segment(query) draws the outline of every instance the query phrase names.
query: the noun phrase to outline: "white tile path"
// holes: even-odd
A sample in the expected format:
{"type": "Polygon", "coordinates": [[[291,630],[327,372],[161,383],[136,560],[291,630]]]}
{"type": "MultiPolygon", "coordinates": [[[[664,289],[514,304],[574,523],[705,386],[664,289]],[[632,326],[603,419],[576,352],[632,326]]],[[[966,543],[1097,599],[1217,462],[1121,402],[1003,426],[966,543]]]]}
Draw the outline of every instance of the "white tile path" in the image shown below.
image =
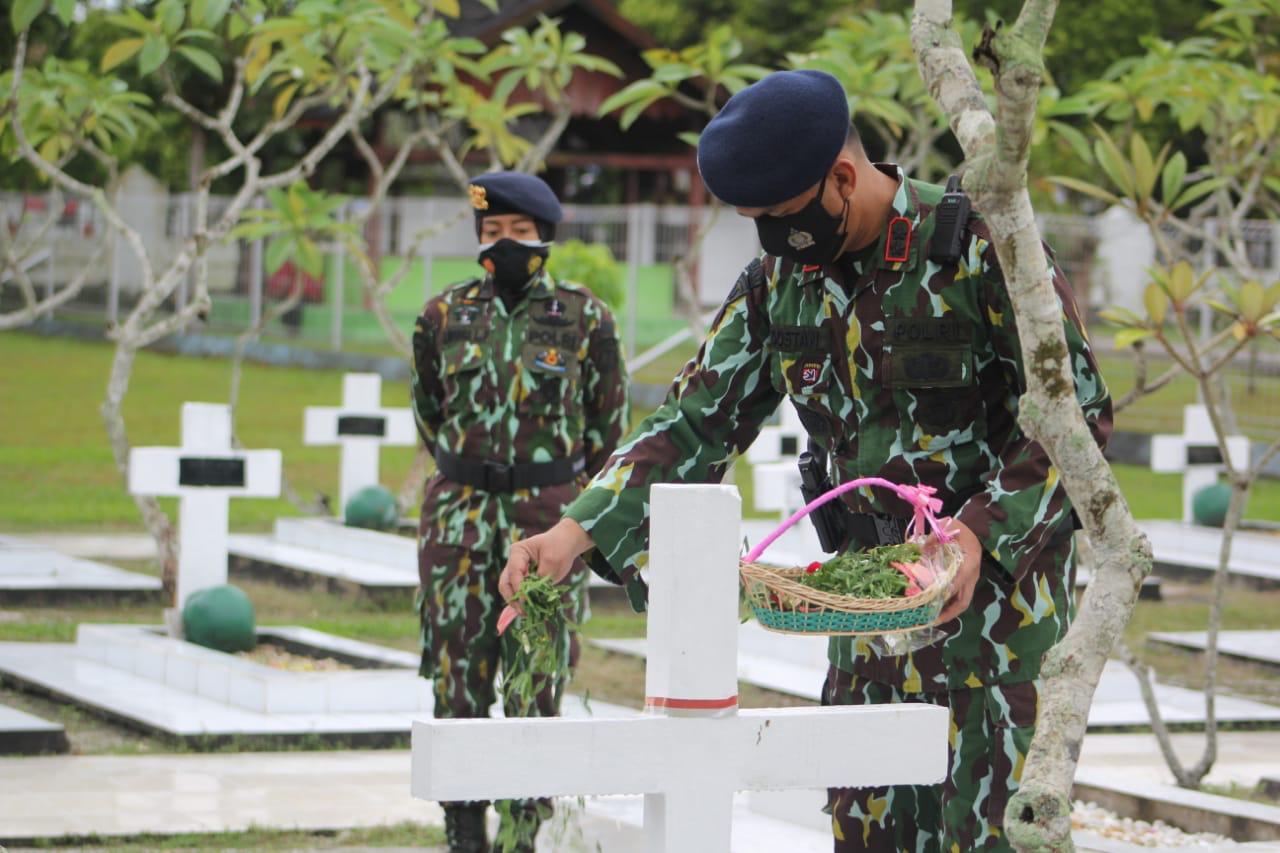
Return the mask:
{"type": "Polygon", "coordinates": [[[158,578],[63,554],[25,538],[5,535],[0,537],[0,604],[9,597],[16,598],[30,594],[130,594],[159,592],[162,584],[158,578]]]}
{"type": "MultiPolygon", "coordinates": [[[[410,798],[410,753],[406,750],[0,758],[0,842],[94,834],[108,836],[238,831],[256,826],[277,829],[331,830],[388,825],[407,821],[440,826],[443,817],[437,805],[410,798]]],[[[800,802],[776,803],[740,796],[735,801],[734,850],[743,853],[830,851],[831,839],[822,826],[820,796],[798,791],[800,802]]],[[[622,853],[642,853],[641,797],[612,797],[589,800],[581,822],[585,849],[622,853]]],[[[1132,781],[1161,761],[1148,735],[1099,735],[1086,739],[1081,760],[1082,772],[1122,773],[1122,780],[1132,781]]],[[[1222,766],[1240,757],[1265,756],[1274,764],[1278,745],[1257,732],[1229,732],[1221,734],[1222,766]]],[[[1077,850],[1131,853],[1139,848],[1077,835],[1077,850]]],[[[538,849],[564,851],[569,845],[554,845],[544,829],[538,849]]],[[[1233,849],[1257,853],[1277,846],[1251,845],[1233,849]]]]}
{"type": "MultiPolygon", "coordinates": [[[[758,686],[818,702],[827,667],[825,639],[782,635],[766,631],[752,620],[739,627],[739,679],[758,686]]],[[[1106,665],[1090,711],[1089,724],[1091,728],[1128,728],[1149,726],[1149,719],[1139,693],[1137,681],[1121,663],[1112,661],[1106,665]]],[[[1167,723],[1193,725],[1203,723],[1204,701],[1201,692],[1157,683],[1156,694],[1167,723]]],[[[1280,726],[1280,708],[1249,700],[1218,696],[1217,713],[1220,722],[1238,723],[1253,722],[1280,726]]],[[[601,648],[631,656],[644,657],[643,640],[614,639],[591,641],[601,648]]]]}
{"type": "MultiPolygon", "coordinates": [[[[1234,630],[1218,632],[1218,649],[1221,654],[1256,663],[1280,666],[1280,630],[1234,630]]],[[[1207,632],[1149,632],[1147,639],[1196,651],[1203,651],[1207,646],[1207,632]]]]}

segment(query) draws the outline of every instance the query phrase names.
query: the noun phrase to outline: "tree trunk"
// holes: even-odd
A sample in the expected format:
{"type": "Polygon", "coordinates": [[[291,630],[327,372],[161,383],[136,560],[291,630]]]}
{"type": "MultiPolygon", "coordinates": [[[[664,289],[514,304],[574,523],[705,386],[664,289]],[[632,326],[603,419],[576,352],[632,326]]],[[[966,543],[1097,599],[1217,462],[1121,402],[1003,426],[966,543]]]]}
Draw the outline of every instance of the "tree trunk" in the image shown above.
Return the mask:
{"type": "Polygon", "coordinates": [[[968,159],[964,185],[991,231],[1015,312],[1028,386],[1019,403],[1019,421],[1026,432],[1046,449],[1083,523],[1096,555],[1094,576],[1067,637],[1045,656],[1036,735],[1025,763],[1018,790],[1007,806],[1003,829],[1018,850],[1071,851],[1071,789],[1092,698],[1107,657],[1135,605],[1141,583],[1151,566],[1151,547],[1131,515],[1109,467],[1093,439],[1076,399],[1062,319],[1026,186],[1027,163],[1034,112],[1043,71],[1043,49],[1057,0],[1028,0],[1015,24],[986,33],[974,52],[995,74],[998,123],[992,116],[956,33],[950,29],[951,0],[917,0],[912,27],[913,43],[927,87],[943,109],[968,159]]]}
{"type": "MultiPolygon", "coordinates": [[[[130,446],[127,437],[123,413],[123,404],[137,350],[122,343],[115,350],[105,398],[100,410],[106,427],[116,466],[122,477],[127,481],[130,446]]],[[[178,544],[172,523],[153,497],[133,494],[132,497],[142,516],[145,525],[157,544],[164,598],[173,606],[179,606],[175,599],[178,557],[178,544]]]]}

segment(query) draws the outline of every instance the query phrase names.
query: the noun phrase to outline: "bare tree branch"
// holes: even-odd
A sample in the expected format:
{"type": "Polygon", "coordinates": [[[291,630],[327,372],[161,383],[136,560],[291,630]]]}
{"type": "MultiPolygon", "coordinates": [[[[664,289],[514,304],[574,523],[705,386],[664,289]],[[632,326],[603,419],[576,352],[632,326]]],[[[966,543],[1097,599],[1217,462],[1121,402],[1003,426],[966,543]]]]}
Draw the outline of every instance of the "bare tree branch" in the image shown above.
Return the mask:
{"type": "Polygon", "coordinates": [[[533,172],[536,167],[545,160],[568,125],[571,118],[571,103],[566,99],[561,99],[556,105],[552,121],[543,133],[524,155],[515,167],[517,171],[528,172],[533,172]]]}

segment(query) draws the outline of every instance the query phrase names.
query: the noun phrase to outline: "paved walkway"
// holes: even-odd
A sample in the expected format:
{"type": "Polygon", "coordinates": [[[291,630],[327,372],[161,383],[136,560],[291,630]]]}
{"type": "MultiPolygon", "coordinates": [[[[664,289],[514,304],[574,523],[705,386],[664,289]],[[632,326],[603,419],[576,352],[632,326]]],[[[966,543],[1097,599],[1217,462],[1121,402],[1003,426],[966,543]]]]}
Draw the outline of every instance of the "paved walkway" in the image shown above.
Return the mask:
{"type": "MultiPolygon", "coordinates": [[[[0,840],[50,838],[74,834],[207,833],[260,827],[329,830],[410,822],[438,824],[443,820],[438,806],[409,797],[410,752],[403,750],[378,751],[155,755],[151,756],[67,756],[0,759],[0,840]]],[[[1169,778],[1150,735],[1090,735],[1083,747],[1081,769],[1114,775],[1117,780],[1163,782],[1169,778]]],[[[1251,784],[1280,765],[1280,736],[1262,732],[1227,732],[1220,737],[1220,760],[1209,782],[1251,784]]],[[[597,842],[610,853],[642,850],[638,831],[641,809],[639,797],[616,797],[591,801],[581,825],[590,850],[597,842]]],[[[752,838],[777,844],[777,832],[789,831],[796,842],[783,845],[787,850],[830,849],[814,828],[781,823],[747,811],[742,803],[736,812],[735,827],[749,822],[753,833],[739,831],[735,850],[785,849],[746,843],[752,838]]],[[[1128,852],[1139,848],[1081,838],[1082,850],[1128,852]]],[[[1203,739],[1192,734],[1176,736],[1178,750],[1193,758],[1203,739]]],[[[1238,850],[1268,849],[1249,845],[1238,850]]]]}

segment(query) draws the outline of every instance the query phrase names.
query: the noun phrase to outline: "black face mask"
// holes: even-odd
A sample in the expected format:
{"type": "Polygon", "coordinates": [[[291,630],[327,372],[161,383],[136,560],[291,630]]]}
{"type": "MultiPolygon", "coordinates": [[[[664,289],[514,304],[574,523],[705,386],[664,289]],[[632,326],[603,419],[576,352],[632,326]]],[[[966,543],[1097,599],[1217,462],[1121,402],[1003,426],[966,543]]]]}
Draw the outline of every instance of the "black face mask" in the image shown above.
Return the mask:
{"type": "Polygon", "coordinates": [[[760,215],[754,221],[762,247],[771,255],[790,258],[804,265],[824,265],[834,260],[841,248],[847,235],[844,226],[849,200],[845,199],[841,215],[831,215],[821,204],[826,181],[824,177],[816,196],[799,211],[781,216],[760,215]]]}
{"type": "Polygon", "coordinates": [[[536,274],[542,269],[549,253],[548,245],[539,241],[519,241],[508,238],[502,238],[483,248],[478,257],[479,262],[493,277],[500,291],[518,291],[536,274]]]}

